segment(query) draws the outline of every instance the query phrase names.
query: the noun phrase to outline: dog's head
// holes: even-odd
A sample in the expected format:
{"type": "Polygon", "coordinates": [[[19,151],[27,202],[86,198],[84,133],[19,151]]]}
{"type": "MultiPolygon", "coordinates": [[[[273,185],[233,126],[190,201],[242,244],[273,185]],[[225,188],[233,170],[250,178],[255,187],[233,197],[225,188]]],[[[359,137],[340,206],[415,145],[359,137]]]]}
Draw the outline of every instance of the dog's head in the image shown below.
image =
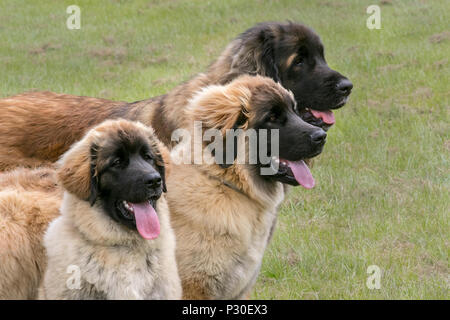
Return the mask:
{"type": "Polygon", "coordinates": [[[224,64],[229,65],[230,70],[220,82],[225,83],[244,73],[253,75],[257,74],[269,77],[280,83],[294,94],[297,104],[297,111],[305,121],[317,126],[327,129],[335,122],[332,110],[342,107],[347,101],[353,87],[349,79],[329,67],[324,56],[324,47],[318,35],[311,29],[303,25],[295,23],[262,23],[250,28],[233,41],[219,60],[211,68],[219,68],[224,64]]]}
{"type": "Polygon", "coordinates": [[[58,175],[63,187],[68,191],[82,200],[90,202],[92,207],[97,202],[106,214],[110,216],[114,221],[139,232],[145,239],[155,239],[159,234],[159,224],[158,215],[155,210],[157,201],[166,190],[165,181],[165,170],[169,157],[167,150],[155,137],[153,130],[141,124],[124,120],[106,121],[88,132],[84,138],[73,146],[61,159],[58,175]]]}
{"type": "Polygon", "coordinates": [[[325,131],[302,120],[296,112],[296,102],[292,94],[280,85],[267,77],[243,75],[224,86],[211,86],[204,89],[193,98],[186,112],[192,120],[202,121],[203,130],[214,129],[220,130],[224,148],[218,157],[217,150],[212,150],[217,162],[222,168],[226,168],[236,163],[239,147],[237,143],[239,136],[234,130],[242,129],[241,134],[245,135],[251,131],[256,138],[251,146],[249,137],[246,147],[249,151],[253,147],[257,158],[255,165],[259,168],[276,164],[277,171],[264,177],[293,185],[301,185],[307,188],[313,187],[314,182],[308,168],[303,160],[313,157],[321,153],[326,140],[326,135],[325,131]],[[267,161],[263,160],[272,154],[278,148],[279,157],[272,157],[267,161]],[[277,130],[279,139],[272,139],[272,135],[277,130]]]}

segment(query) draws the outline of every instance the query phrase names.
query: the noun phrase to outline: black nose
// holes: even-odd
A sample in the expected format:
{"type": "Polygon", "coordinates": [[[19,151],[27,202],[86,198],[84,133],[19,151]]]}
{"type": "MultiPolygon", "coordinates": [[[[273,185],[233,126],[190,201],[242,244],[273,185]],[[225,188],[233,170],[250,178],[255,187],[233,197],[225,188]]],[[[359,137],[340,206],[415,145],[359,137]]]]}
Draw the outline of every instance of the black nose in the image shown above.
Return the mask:
{"type": "Polygon", "coordinates": [[[326,133],[324,130],[320,129],[318,130],[316,130],[310,135],[312,144],[317,146],[325,143],[327,134],[326,133]]]}
{"type": "Polygon", "coordinates": [[[345,78],[343,78],[337,83],[336,88],[338,91],[345,95],[349,95],[353,87],[353,85],[351,81],[345,78]]]}
{"type": "Polygon", "coordinates": [[[157,173],[151,173],[145,177],[145,181],[146,185],[150,188],[156,188],[161,186],[161,182],[162,182],[161,176],[157,173]]]}

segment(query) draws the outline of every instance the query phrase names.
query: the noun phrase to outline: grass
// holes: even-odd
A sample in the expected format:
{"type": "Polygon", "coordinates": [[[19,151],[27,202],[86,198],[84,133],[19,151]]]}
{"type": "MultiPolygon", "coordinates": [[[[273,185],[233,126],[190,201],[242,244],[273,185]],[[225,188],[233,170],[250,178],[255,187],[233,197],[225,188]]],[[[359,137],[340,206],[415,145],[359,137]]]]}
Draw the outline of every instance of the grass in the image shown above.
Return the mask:
{"type": "Polygon", "coordinates": [[[322,36],[329,65],[351,78],[355,86],[351,99],[345,108],[336,112],[337,123],[330,131],[325,152],[318,158],[312,170],[317,182],[317,188],[307,191],[298,187],[291,193],[281,210],[278,228],[266,253],[253,298],[268,299],[449,299],[449,172],[449,74],[450,42],[448,24],[449,1],[352,0],[286,1],[125,1],[25,1],[19,7],[16,0],[1,0],[0,5],[0,96],[4,97],[35,88],[45,90],[131,101],[142,99],[167,92],[180,82],[205,69],[234,36],[260,21],[275,20],[301,21],[311,26],[322,36]],[[81,7],[81,30],[66,29],[66,7],[74,2],[81,7]],[[366,7],[371,4],[380,4],[382,30],[366,29],[366,7]],[[382,271],[380,290],[369,290],[366,286],[368,265],[378,265],[382,271]]]}

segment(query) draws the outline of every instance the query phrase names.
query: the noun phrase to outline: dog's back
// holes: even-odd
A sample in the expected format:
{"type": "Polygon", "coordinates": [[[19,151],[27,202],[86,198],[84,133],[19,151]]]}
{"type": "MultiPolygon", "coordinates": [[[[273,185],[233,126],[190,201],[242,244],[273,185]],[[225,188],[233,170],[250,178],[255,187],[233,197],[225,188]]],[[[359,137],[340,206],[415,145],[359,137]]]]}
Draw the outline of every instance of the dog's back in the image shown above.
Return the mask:
{"type": "Polygon", "coordinates": [[[128,112],[128,118],[133,118],[133,108],[125,102],[65,94],[59,94],[51,92],[28,92],[0,100],[0,111],[1,115],[0,124],[0,172],[21,166],[34,168],[44,165],[49,166],[59,158],[71,145],[82,137],[84,133],[97,124],[107,119],[123,117],[128,112]]]}

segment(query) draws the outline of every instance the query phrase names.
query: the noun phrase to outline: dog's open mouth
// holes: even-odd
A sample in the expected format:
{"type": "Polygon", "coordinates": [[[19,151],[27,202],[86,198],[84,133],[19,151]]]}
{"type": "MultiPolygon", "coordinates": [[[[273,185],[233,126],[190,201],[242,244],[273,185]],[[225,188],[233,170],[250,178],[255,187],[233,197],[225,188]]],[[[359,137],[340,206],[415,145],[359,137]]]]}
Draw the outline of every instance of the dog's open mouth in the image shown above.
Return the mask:
{"type": "Polygon", "coordinates": [[[321,119],[325,124],[329,125],[333,125],[335,122],[335,118],[333,113],[331,110],[321,111],[316,110],[312,109],[309,109],[310,113],[317,119],[321,119]]]}
{"type": "Polygon", "coordinates": [[[335,122],[335,118],[333,113],[332,110],[328,110],[322,111],[306,108],[299,111],[300,117],[305,121],[315,126],[317,126],[323,128],[324,130],[328,130],[328,128],[332,126],[335,122]]]}
{"type": "Polygon", "coordinates": [[[293,185],[302,185],[304,188],[309,189],[313,188],[315,184],[315,181],[307,165],[304,160],[292,161],[282,159],[275,157],[272,160],[272,167],[274,168],[278,167],[277,173],[275,175],[279,181],[285,183],[293,185]]]}
{"type": "Polygon", "coordinates": [[[136,227],[140,235],[144,238],[150,240],[156,239],[160,233],[160,226],[158,216],[154,208],[157,200],[152,200],[145,201],[141,203],[134,203],[124,200],[118,201],[116,205],[123,218],[127,220],[134,220],[136,224],[136,227]]]}
{"type": "Polygon", "coordinates": [[[340,108],[345,105],[348,100],[348,95],[339,101],[336,105],[327,110],[318,110],[310,108],[304,108],[298,111],[301,118],[305,121],[315,126],[320,127],[327,131],[335,122],[335,118],[332,109],[336,109],[340,108]]]}

